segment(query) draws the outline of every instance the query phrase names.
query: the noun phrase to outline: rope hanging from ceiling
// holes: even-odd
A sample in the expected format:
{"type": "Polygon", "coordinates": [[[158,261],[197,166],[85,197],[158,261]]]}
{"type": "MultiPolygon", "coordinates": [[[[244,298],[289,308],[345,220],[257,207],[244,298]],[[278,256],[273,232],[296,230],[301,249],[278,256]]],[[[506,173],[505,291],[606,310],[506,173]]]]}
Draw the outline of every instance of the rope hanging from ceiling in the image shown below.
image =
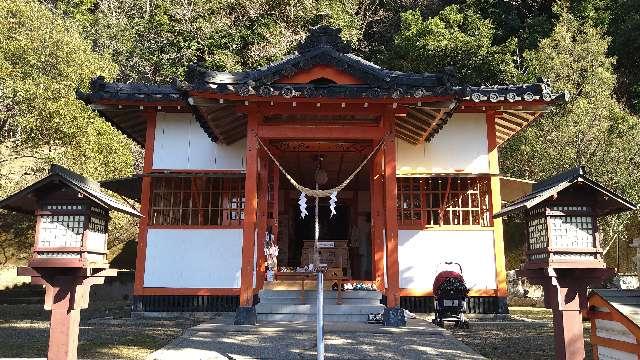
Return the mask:
{"type": "Polygon", "coordinates": [[[385,140],[380,141],[354,171],[340,184],[334,188],[321,190],[316,187],[316,189],[311,189],[301,185],[289,174],[261,140],[258,136],[257,138],[257,142],[266,152],[280,170],[294,187],[301,192],[299,202],[302,217],[304,218],[308,213],[306,209],[306,196],[317,197],[315,198],[326,197],[330,197],[330,203],[331,215],[335,215],[335,205],[337,201],[337,193],[346,187],[351,180],[359,173],[364,166],[381,147],[385,140]]]}

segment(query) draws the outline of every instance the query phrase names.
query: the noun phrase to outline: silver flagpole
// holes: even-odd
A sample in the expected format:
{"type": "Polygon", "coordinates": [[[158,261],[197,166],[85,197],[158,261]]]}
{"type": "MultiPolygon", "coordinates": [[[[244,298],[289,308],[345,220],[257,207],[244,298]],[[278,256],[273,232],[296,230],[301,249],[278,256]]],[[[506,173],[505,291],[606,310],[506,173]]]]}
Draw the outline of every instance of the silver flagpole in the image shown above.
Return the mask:
{"type": "MultiPolygon", "coordinates": [[[[319,246],[318,242],[319,238],[319,197],[315,196],[315,263],[317,275],[317,348],[317,360],[324,360],[324,344],[323,321],[323,274],[320,268],[319,246]]],[[[318,190],[318,184],[316,180],[316,190],[318,190]]]]}

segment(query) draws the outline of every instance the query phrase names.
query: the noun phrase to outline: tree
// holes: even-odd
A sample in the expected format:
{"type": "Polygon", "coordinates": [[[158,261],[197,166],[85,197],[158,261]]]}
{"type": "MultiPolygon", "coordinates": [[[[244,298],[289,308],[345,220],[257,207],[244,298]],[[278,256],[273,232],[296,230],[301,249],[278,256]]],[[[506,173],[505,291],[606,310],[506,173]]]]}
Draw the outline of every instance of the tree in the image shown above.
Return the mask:
{"type": "MultiPolygon", "coordinates": [[[[118,69],[109,59],[93,52],[91,43],[84,39],[79,29],[73,21],[65,19],[34,0],[5,0],[0,3],[0,198],[43,176],[52,162],[61,164],[88,176],[98,179],[128,175],[133,171],[132,149],[134,145],[75,97],[75,88],[87,88],[91,78],[101,74],[112,78],[118,69]]],[[[0,223],[0,244],[30,244],[33,239],[24,230],[33,228],[32,218],[3,215],[4,221],[0,223]]],[[[20,255],[9,251],[7,257],[20,255]]],[[[8,260],[0,255],[0,262],[8,260]]]]}
{"type": "MultiPolygon", "coordinates": [[[[197,61],[203,62],[210,68],[223,71],[235,71],[259,67],[278,60],[295,50],[295,46],[305,35],[308,29],[323,20],[321,14],[328,14],[327,23],[343,27],[343,36],[354,43],[359,40],[371,9],[375,9],[375,0],[344,1],[334,0],[273,1],[261,0],[249,2],[240,0],[194,0],[189,2],[173,0],[142,1],[132,0],[96,0],[90,18],[84,25],[98,52],[109,56],[121,67],[117,79],[121,81],[169,82],[175,78],[183,78],[187,66],[197,61]]],[[[67,13],[72,13],[65,8],[59,10],[67,13]]]]}
{"type": "MultiPolygon", "coordinates": [[[[636,170],[640,167],[640,122],[617,103],[614,94],[616,78],[613,68],[615,60],[607,55],[609,39],[604,36],[603,31],[587,23],[579,21],[563,8],[558,8],[559,19],[551,36],[541,41],[538,48],[524,53],[525,63],[531,77],[542,76],[549,80],[555,89],[568,91],[572,98],[566,103],[555,107],[525,131],[506,143],[501,152],[502,171],[511,176],[540,180],[561,170],[580,165],[586,165],[590,175],[617,190],[637,203],[640,202],[640,179],[636,170]]],[[[620,237],[624,239],[630,236],[627,231],[637,218],[638,213],[608,218],[605,227],[605,246],[620,237]]]]}
{"type": "Polygon", "coordinates": [[[633,0],[619,0],[612,2],[612,11],[611,18],[616,20],[610,22],[609,26],[608,33],[613,39],[610,47],[611,54],[616,56],[618,60],[615,68],[618,74],[619,83],[617,91],[618,95],[622,102],[628,106],[630,110],[636,114],[640,114],[640,31],[640,2],[633,0]]]}
{"type": "Polygon", "coordinates": [[[494,44],[495,28],[491,22],[482,18],[475,11],[463,10],[458,5],[450,5],[436,16],[426,20],[416,11],[408,11],[402,15],[401,30],[396,34],[394,47],[387,62],[395,69],[418,72],[439,72],[449,66],[454,66],[461,83],[476,84],[492,84],[513,82],[518,74],[515,65],[516,45],[513,39],[501,44],[494,44]]]}

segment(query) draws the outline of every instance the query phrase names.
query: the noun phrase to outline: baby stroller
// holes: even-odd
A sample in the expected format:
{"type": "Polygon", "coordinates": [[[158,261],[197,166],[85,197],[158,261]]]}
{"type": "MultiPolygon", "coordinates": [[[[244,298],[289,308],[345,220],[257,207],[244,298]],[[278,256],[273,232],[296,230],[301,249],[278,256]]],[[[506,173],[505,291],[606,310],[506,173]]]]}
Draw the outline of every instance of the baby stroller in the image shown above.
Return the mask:
{"type": "Polygon", "coordinates": [[[457,271],[445,270],[439,271],[434,281],[433,287],[435,308],[435,316],[432,323],[440,327],[444,327],[444,322],[453,322],[455,327],[469,328],[469,324],[464,315],[466,311],[466,299],[469,291],[462,275],[462,269],[460,263],[448,262],[443,263],[449,266],[455,264],[459,268],[459,272],[457,271]]]}

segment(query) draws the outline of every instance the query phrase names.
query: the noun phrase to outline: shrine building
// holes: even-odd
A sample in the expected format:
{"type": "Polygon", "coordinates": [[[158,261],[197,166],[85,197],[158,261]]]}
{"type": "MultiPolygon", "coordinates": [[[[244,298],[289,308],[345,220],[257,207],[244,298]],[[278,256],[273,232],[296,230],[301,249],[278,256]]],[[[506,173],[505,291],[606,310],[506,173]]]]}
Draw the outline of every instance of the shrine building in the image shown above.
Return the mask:
{"type": "Polygon", "coordinates": [[[470,293],[470,312],[505,313],[507,292],[502,222],[492,215],[502,207],[505,179],[499,175],[498,153],[501,144],[526,127],[557,102],[566,101],[566,93],[552,93],[547,83],[474,87],[457,83],[453,69],[433,74],[406,73],[384,69],[353,54],[336,29],[320,25],[297,46],[297,53],[259,69],[232,73],[211,70],[198,63],[189,67],[185,80],[168,85],[106,82],[101,77],[93,80],[90,92],[77,95],[112,125],[145,149],[143,173],[135,177],[102,182],[103,186],[141,203],[134,292],[136,309],[143,311],[229,311],[258,304],[262,288],[277,289],[281,280],[312,262],[314,232],[314,198],[307,196],[306,209],[310,216],[301,217],[300,192],[284,173],[300,185],[314,190],[318,167],[327,175],[322,189],[331,189],[354,177],[336,193],[335,215],[331,216],[329,197],[319,198],[321,261],[330,268],[340,268],[345,283],[364,284],[379,290],[387,307],[400,306],[418,311],[429,303],[436,270],[445,262],[459,262],[470,293]],[[279,248],[274,278],[265,281],[265,241],[279,248]]]}

